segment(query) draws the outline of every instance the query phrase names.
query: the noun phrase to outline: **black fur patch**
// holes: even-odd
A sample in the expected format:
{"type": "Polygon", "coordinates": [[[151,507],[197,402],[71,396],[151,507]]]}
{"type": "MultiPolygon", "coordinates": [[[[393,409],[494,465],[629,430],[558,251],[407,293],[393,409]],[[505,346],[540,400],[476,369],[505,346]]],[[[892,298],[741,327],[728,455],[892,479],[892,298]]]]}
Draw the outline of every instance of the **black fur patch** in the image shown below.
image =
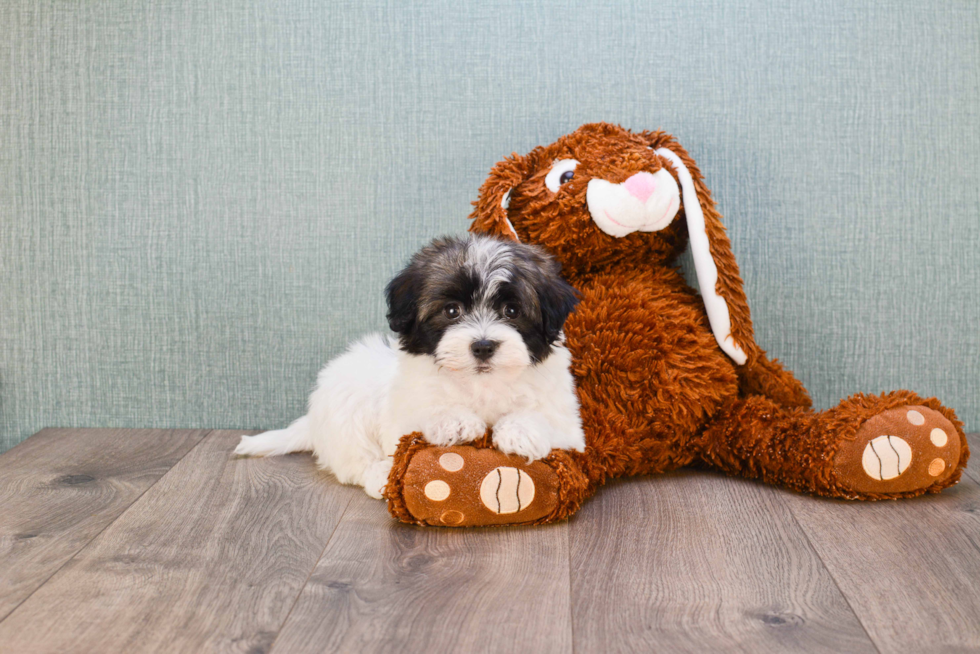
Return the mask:
{"type": "Polygon", "coordinates": [[[566,320],[578,301],[575,290],[560,276],[560,265],[537,247],[480,236],[472,236],[466,239],[450,238],[437,239],[414,255],[410,263],[386,287],[389,326],[398,334],[402,346],[408,353],[434,355],[444,332],[454,322],[445,316],[443,309],[450,302],[459,303],[467,313],[480,305],[492,307],[501,320],[511,324],[521,336],[535,364],[546,359],[566,320]],[[487,241],[496,242],[504,255],[487,270],[475,264],[474,250],[487,241]],[[509,280],[495,285],[492,297],[485,297],[489,285],[486,277],[505,269],[509,280]],[[507,320],[503,310],[509,303],[520,307],[520,316],[507,320]]]}

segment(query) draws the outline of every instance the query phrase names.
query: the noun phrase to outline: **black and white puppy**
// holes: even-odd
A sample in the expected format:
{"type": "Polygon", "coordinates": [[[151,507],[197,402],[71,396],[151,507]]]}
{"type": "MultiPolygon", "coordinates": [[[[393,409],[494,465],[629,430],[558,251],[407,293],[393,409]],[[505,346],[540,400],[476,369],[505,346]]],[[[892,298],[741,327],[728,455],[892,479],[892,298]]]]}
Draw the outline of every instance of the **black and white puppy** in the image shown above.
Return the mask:
{"type": "Polygon", "coordinates": [[[361,485],[371,497],[381,497],[400,437],[419,430],[434,445],[447,446],[476,440],[491,426],[496,448],[532,460],[544,457],[554,448],[583,451],[585,444],[570,365],[571,357],[564,344],[563,323],[577,302],[574,290],[560,276],[560,265],[537,247],[481,236],[437,239],[421,250],[387,286],[388,320],[398,342],[376,333],[363,338],[322,369],[306,415],[285,429],[243,438],[235,453],[246,455],[275,455],[312,449],[321,467],[328,469],[343,483],[361,485]]]}

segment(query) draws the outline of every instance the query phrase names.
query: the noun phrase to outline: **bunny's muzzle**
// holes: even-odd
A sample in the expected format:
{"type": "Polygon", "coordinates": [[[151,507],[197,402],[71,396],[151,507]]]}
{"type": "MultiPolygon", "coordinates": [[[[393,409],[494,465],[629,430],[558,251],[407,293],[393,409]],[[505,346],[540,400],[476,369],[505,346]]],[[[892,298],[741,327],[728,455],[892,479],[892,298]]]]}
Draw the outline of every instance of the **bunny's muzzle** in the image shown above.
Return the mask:
{"type": "Polygon", "coordinates": [[[586,195],[587,203],[592,219],[603,232],[614,237],[622,237],[636,231],[647,232],[659,231],[669,225],[677,214],[680,206],[679,188],[673,176],[662,167],[657,173],[638,172],[622,183],[618,184],[595,178],[589,181],[586,195]]]}

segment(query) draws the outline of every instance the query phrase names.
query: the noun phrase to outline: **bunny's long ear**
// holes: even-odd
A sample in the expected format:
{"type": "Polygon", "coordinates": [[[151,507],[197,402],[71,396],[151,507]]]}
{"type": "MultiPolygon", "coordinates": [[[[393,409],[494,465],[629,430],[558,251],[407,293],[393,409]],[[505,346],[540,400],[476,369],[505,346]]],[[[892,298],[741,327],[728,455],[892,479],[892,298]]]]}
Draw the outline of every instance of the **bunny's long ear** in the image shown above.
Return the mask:
{"type": "Polygon", "coordinates": [[[754,340],[750,314],[737,264],[720,215],[699,170],[691,157],[673,138],[661,133],[653,133],[651,147],[675,169],[680,183],[691,248],[702,296],[713,333],[721,349],[737,364],[744,365],[748,359],[747,352],[753,354],[759,349],[754,340]]]}
{"type": "Polygon", "coordinates": [[[526,179],[528,172],[527,159],[513,152],[511,156],[497,163],[480,189],[478,199],[473,203],[475,207],[470,217],[473,221],[469,228],[471,232],[486,234],[510,239],[516,241],[520,240],[508,216],[508,208],[512,189],[526,179]]]}

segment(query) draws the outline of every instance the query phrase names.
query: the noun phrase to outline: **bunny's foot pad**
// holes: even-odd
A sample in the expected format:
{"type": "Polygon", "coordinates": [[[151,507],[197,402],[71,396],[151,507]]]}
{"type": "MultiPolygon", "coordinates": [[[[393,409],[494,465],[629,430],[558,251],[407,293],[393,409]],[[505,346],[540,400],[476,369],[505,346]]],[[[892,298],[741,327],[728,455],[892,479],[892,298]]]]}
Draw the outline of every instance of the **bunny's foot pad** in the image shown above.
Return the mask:
{"type": "Polygon", "coordinates": [[[395,457],[395,463],[385,491],[390,512],[401,521],[430,526],[463,527],[544,523],[566,517],[580,505],[582,492],[569,494],[569,489],[582,491],[587,483],[577,466],[571,465],[567,453],[555,451],[545,459],[528,463],[522,457],[506,454],[487,446],[488,438],[475,445],[443,447],[429,446],[418,433],[403,438],[395,457]]]}
{"type": "Polygon", "coordinates": [[[939,412],[924,406],[915,405],[888,409],[868,419],[859,429],[853,441],[846,442],[836,455],[835,468],[838,478],[849,490],[863,494],[891,496],[919,491],[932,487],[943,488],[960,465],[961,447],[959,435],[953,424],[939,412]]]}

